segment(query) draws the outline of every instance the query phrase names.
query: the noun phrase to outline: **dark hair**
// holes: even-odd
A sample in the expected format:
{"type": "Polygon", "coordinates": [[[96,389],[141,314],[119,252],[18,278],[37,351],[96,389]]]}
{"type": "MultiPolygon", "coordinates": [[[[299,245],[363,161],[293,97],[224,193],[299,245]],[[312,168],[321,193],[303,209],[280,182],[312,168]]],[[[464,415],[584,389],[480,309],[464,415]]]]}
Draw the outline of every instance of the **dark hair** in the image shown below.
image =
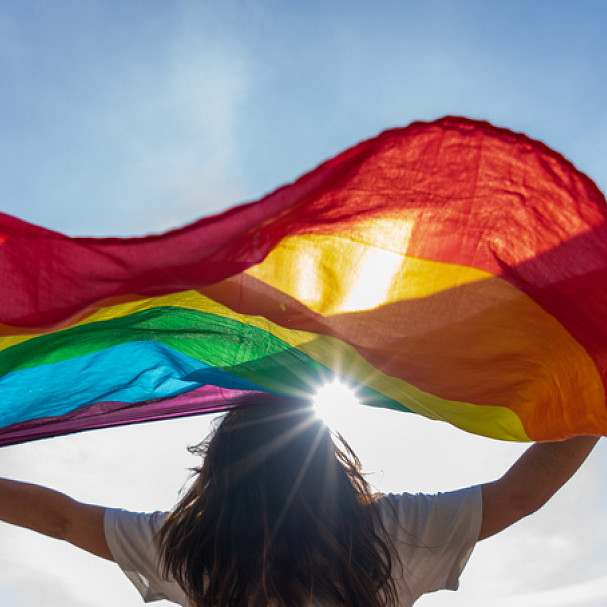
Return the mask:
{"type": "Polygon", "coordinates": [[[340,436],[341,448],[336,445],[329,430],[314,414],[310,405],[301,401],[276,399],[266,404],[229,410],[209,440],[194,449],[205,456],[190,488],[167,518],[159,533],[165,575],[174,577],[195,607],[244,607],[334,605],[377,607],[396,604],[397,597],[392,575],[392,565],[398,557],[380,519],[375,498],[360,471],[360,462],[346,442],[340,436]]]}

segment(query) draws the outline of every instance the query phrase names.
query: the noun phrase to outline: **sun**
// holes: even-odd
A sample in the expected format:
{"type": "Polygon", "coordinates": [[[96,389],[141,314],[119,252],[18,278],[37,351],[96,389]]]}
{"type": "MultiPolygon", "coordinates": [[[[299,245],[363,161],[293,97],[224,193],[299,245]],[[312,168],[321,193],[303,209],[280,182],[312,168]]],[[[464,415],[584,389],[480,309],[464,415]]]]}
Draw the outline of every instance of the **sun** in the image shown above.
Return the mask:
{"type": "Polygon", "coordinates": [[[338,379],[334,380],[323,385],[317,390],[312,400],[316,415],[332,430],[337,431],[346,419],[352,415],[354,408],[361,404],[354,389],[338,379]]]}

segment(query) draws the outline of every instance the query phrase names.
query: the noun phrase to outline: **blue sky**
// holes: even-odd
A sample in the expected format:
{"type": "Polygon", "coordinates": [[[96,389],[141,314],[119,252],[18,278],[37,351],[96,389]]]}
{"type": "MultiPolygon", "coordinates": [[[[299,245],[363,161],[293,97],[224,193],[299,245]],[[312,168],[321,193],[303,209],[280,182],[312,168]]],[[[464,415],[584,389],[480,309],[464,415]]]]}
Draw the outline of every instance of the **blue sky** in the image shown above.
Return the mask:
{"type": "Polygon", "coordinates": [[[567,3],[541,1],[529,3],[467,2],[350,2],[291,4],[280,2],[10,2],[0,10],[0,65],[3,87],[0,109],[1,141],[0,192],[6,211],[73,233],[128,233],[159,229],[241,200],[258,197],[342,149],[385,128],[451,113],[483,118],[541,139],[562,152],[599,182],[604,178],[602,144],[606,129],[603,106],[607,50],[602,38],[606,10],[600,2],[567,3]]]}
{"type": "MultiPolygon", "coordinates": [[[[384,129],[451,113],[484,119],[540,139],[569,158],[607,192],[606,4],[599,1],[447,1],[391,2],[167,1],[9,0],[0,4],[0,210],[73,235],[128,235],[161,231],[265,194],[341,150],[384,129]]],[[[419,605],[537,605],[599,606],[607,592],[606,492],[607,452],[602,444],[577,479],[542,512],[476,549],[458,593],[443,593],[420,601],[419,605]]],[[[50,484],[92,502],[145,510],[171,507],[191,461],[183,448],[207,433],[208,418],[79,435],[0,450],[0,474],[50,484]]],[[[472,437],[411,416],[361,418],[348,429],[378,487],[387,490],[438,490],[488,480],[504,471],[522,447],[472,437]]],[[[139,605],[139,600],[114,568],[54,542],[2,526],[0,530],[0,604],[22,607],[37,605],[139,605]]]]}

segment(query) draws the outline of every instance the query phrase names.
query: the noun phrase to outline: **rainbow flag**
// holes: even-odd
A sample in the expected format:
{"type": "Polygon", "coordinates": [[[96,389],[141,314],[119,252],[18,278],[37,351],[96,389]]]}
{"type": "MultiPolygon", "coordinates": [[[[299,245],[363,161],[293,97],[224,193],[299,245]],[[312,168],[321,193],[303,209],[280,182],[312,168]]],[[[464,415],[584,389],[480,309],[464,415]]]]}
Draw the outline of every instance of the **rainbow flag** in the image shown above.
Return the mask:
{"type": "Polygon", "coordinates": [[[2,215],[0,221],[0,445],[93,428],[220,410],[271,394],[304,397],[335,376],[349,382],[365,404],[419,413],[486,436],[518,441],[559,439],[578,434],[606,434],[605,382],[607,375],[607,202],[592,181],[543,144],[484,122],[450,117],[387,131],[344,152],[262,199],[164,234],[137,238],[72,238],[2,215]]]}

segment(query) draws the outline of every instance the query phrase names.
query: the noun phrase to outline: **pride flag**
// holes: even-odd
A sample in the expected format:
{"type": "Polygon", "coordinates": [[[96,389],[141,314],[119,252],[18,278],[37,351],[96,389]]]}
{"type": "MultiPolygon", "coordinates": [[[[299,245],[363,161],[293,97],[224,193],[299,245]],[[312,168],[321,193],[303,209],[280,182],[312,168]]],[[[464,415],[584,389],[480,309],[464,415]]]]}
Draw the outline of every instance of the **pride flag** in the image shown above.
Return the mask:
{"type": "Polygon", "coordinates": [[[73,238],[3,215],[0,227],[0,445],[81,430],[224,409],[269,395],[304,397],[335,376],[349,382],[365,404],[413,412],[446,421],[468,431],[507,440],[553,440],[578,434],[607,434],[605,383],[607,376],[607,231],[605,199],[592,181],[544,144],[483,122],[451,117],[387,131],[346,151],[262,199],[160,235],[137,238],[73,238]]]}

